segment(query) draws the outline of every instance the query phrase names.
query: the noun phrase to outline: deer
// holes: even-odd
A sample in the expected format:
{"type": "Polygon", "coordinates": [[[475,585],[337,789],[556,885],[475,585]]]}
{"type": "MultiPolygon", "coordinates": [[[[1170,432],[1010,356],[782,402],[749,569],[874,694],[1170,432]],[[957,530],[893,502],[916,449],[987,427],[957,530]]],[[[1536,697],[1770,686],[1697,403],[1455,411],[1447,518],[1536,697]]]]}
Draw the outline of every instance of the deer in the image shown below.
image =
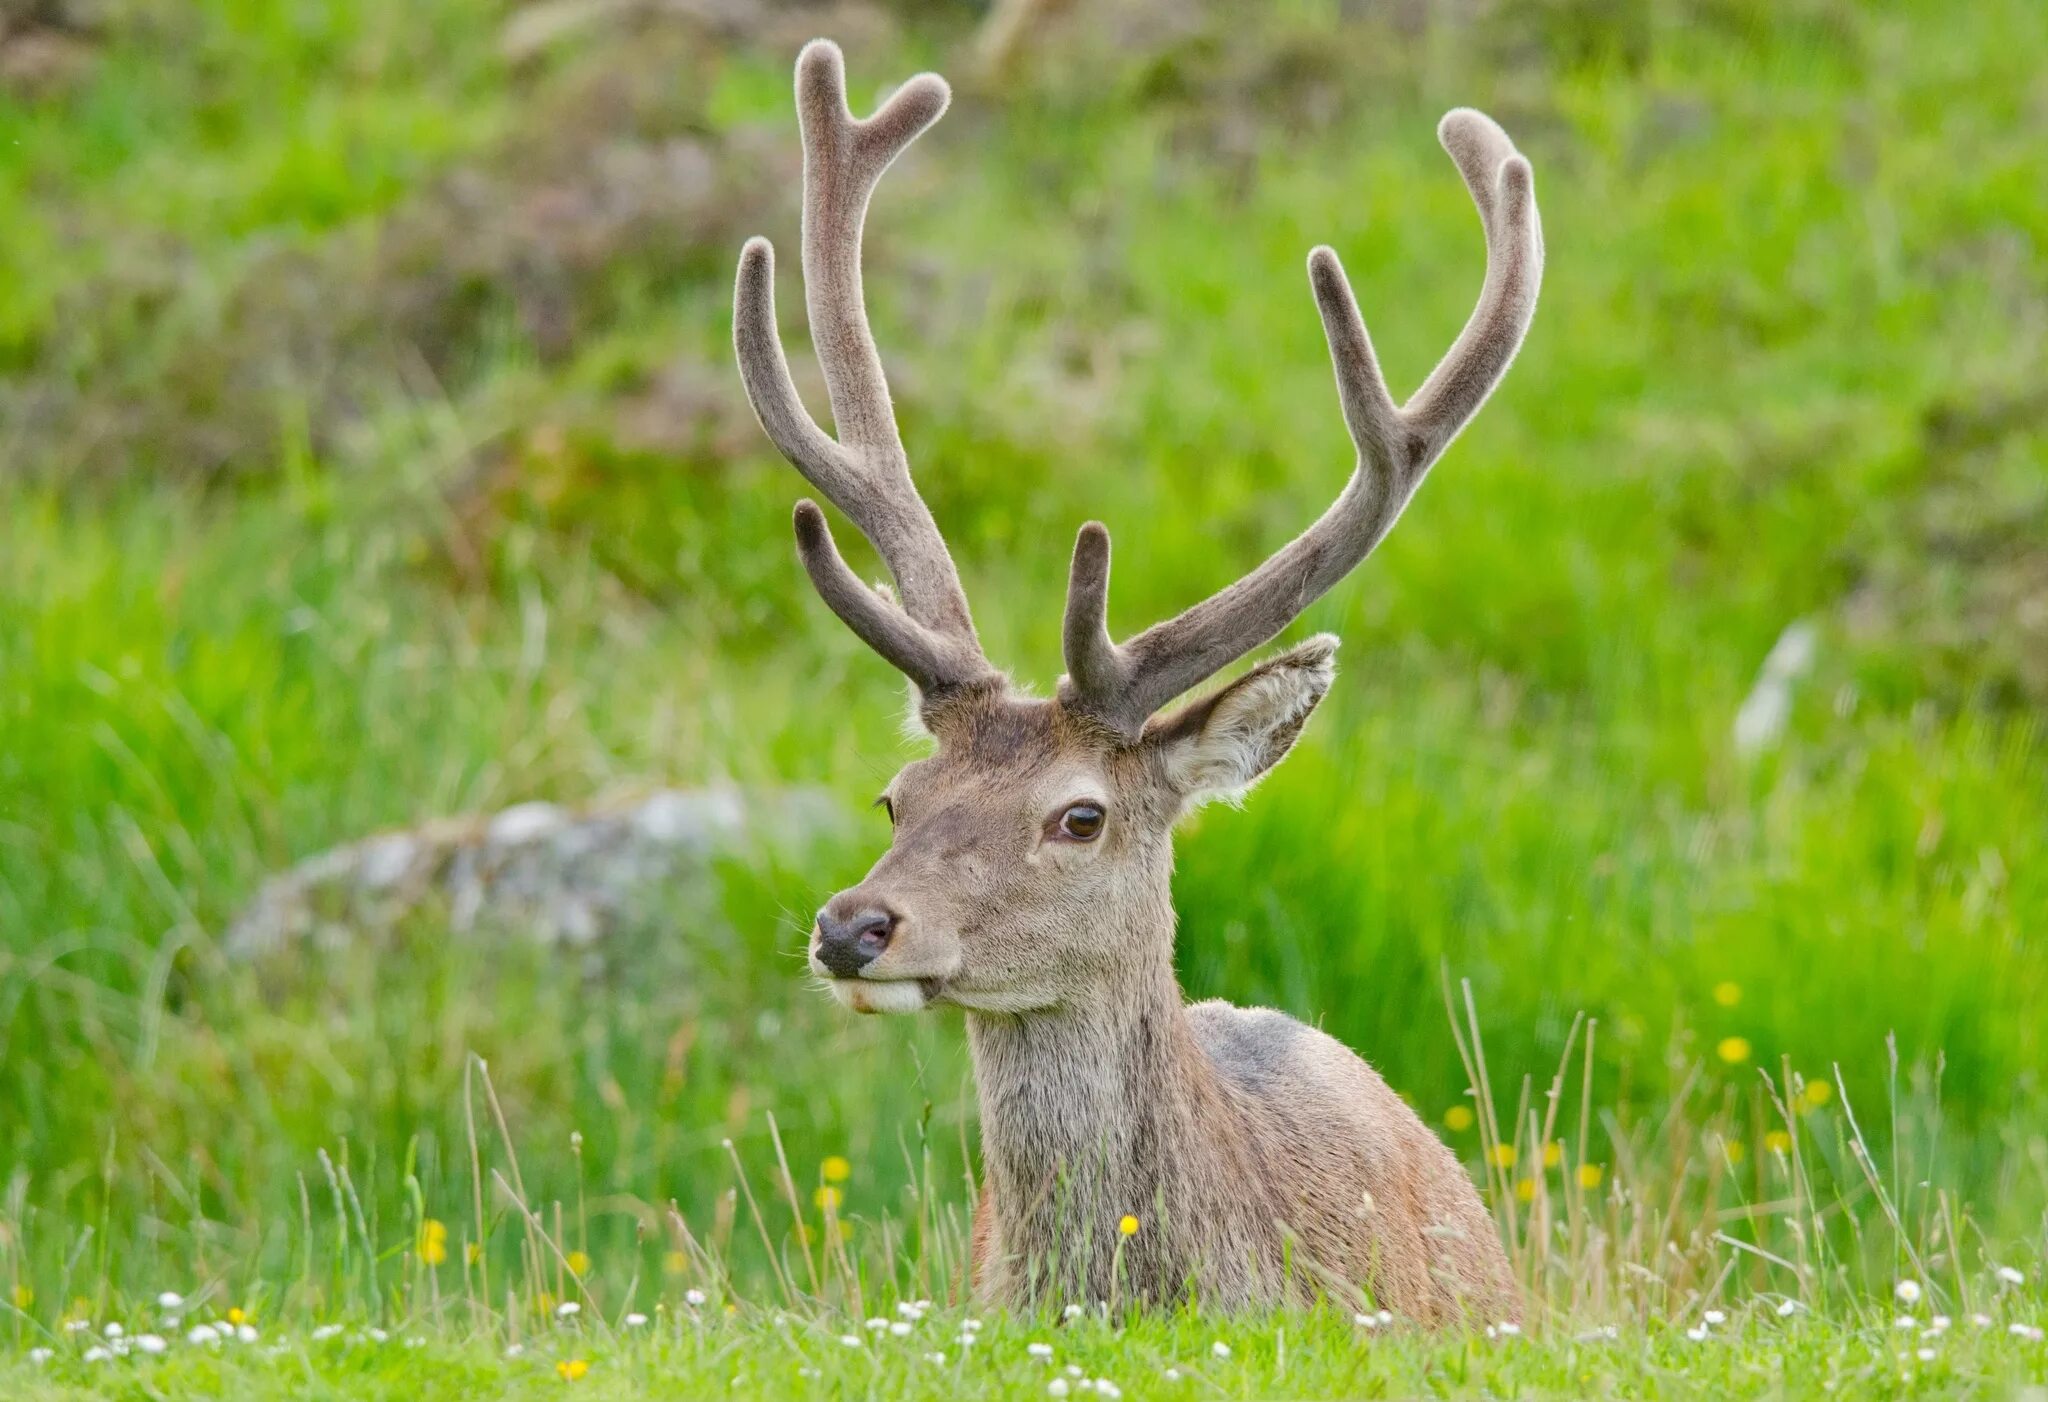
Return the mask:
{"type": "Polygon", "coordinates": [[[955,562],[911,475],[864,300],[861,248],[867,207],[881,174],[950,104],[948,84],[932,72],[909,78],[863,120],[849,110],[841,50],[821,39],[801,50],[794,79],[802,148],[801,259],[809,326],[837,434],[828,436],[802,404],[777,329],[772,244],[758,236],[744,243],[735,285],[734,348],[745,391],[770,442],[870,543],[894,583],[867,585],[841,555],[821,506],[806,497],[793,510],[797,555],[817,594],[853,634],[910,680],[912,721],[930,750],[900,769],[878,801],[893,825],[890,846],[859,883],[829,897],[806,935],[810,973],[857,1014],[962,1009],[978,1098],[982,1172],[969,1238],[971,1291],[981,1301],[1023,1309],[1110,1300],[1238,1311],[1356,1299],[1428,1326],[1518,1319],[1519,1294],[1492,1218],[1459,1159],[1362,1058],[1327,1034],[1276,1010],[1187,1001],[1174,973],[1173,836],[1177,822],[1206,801],[1239,799],[1289,752],[1334,680],[1337,638],[1320,634],[1273,654],[1215,689],[1182,699],[1273,638],[1361,563],[1391,530],[1429,470],[1506,374],[1533,320],[1544,257],[1530,165],[1494,121],[1469,108],[1449,112],[1437,132],[1479,210],[1488,259],[1477,306],[1447,354],[1405,404],[1394,403],[1337,253],[1319,245],[1307,264],[1357,465],[1336,500],[1300,535],[1215,595],[1117,644],[1106,626],[1111,537],[1099,521],[1081,526],[1071,558],[1062,632],[1064,674],[1050,698],[1029,695],[984,655],[955,562]]]}

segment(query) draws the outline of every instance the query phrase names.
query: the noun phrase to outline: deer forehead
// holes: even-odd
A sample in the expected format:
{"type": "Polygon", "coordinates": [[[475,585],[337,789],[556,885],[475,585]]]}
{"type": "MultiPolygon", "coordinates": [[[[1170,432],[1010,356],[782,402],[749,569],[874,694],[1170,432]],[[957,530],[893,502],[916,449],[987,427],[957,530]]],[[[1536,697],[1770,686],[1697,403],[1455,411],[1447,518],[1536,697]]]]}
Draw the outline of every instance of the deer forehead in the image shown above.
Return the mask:
{"type": "Polygon", "coordinates": [[[1056,703],[1004,694],[970,706],[952,707],[932,717],[929,732],[938,747],[935,754],[907,765],[890,785],[891,798],[904,808],[932,798],[973,800],[999,810],[1022,808],[1034,812],[1083,797],[1103,801],[1128,784],[1134,760],[1084,725],[1077,725],[1056,703]]]}

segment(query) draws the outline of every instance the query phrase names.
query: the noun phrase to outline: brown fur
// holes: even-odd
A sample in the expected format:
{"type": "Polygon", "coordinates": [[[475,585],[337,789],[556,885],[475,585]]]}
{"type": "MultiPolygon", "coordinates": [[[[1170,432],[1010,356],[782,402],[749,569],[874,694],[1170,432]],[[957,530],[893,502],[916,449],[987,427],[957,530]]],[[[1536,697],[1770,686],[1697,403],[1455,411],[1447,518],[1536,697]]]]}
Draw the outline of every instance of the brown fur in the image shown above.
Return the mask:
{"type": "Polygon", "coordinates": [[[938,748],[891,783],[897,838],[866,880],[827,903],[835,917],[882,907],[899,921],[886,950],[856,978],[832,980],[833,992],[858,1009],[880,984],[918,992],[888,1007],[963,1006],[981,1100],[985,1184],[973,1231],[976,1287],[986,1298],[1018,1304],[1131,1297],[1167,1304],[1193,1294],[1214,1307],[1243,1308],[1365,1288],[1379,1304],[1421,1321],[1515,1318],[1515,1292],[1492,1222],[1456,1159],[1366,1064],[1329,1037],[1275,1011],[1184,1003],[1172,970],[1171,827],[1194,802],[1251,784],[1286,752],[1333,677],[1333,641],[1321,637],[1279,656],[1125,745],[1054,702],[977,694],[926,710],[938,748]],[[1046,836],[1064,805],[1085,798],[1109,814],[1101,837],[1086,845],[1046,836]],[[1134,1237],[1117,1230],[1126,1213],[1140,1219],[1134,1237]]]}

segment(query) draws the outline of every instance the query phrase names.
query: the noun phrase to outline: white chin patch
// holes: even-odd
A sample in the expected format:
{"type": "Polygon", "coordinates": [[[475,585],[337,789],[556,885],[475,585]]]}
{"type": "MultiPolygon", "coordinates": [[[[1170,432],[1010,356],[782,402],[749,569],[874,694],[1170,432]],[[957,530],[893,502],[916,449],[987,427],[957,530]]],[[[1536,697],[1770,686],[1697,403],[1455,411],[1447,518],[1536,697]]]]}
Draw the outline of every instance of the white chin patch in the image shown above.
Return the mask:
{"type": "Polygon", "coordinates": [[[828,983],[834,997],[850,1010],[866,1014],[910,1014],[922,1011],[926,1005],[925,995],[917,980],[885,981],[867,981],[856,979],[834,979],[828,983]]]}

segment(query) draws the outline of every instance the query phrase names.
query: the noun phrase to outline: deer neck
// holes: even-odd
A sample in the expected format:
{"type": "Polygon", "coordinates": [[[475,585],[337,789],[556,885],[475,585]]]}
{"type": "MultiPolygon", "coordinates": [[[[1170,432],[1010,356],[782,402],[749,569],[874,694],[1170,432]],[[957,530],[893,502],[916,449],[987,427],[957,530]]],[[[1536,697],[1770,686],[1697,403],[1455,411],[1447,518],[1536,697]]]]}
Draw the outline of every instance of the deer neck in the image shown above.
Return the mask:
{"type": "Polygon", "coordinates": [[[1190,1127],[1199,1122],[1199,1103],[1213,1098],[1213,1069],[1196,1044],[1184,1017],[1181,991],[1173,974],[1169,936],[1147,943],[1148,954],[1092,994],[1019,1016],[969,1012],[967,1023],[979,1094],[984,1170],[992,1191],[1002,1250],[1015,1261],[1044,1262],[1065,1253],[1055,1269],[1061,1291],[1101,1290],[1104,1264],[1079,1244],[1114,1239],[1115,1224],[1126,1212],[1148,1220],[1206,1146],[1190,1127]]]}

